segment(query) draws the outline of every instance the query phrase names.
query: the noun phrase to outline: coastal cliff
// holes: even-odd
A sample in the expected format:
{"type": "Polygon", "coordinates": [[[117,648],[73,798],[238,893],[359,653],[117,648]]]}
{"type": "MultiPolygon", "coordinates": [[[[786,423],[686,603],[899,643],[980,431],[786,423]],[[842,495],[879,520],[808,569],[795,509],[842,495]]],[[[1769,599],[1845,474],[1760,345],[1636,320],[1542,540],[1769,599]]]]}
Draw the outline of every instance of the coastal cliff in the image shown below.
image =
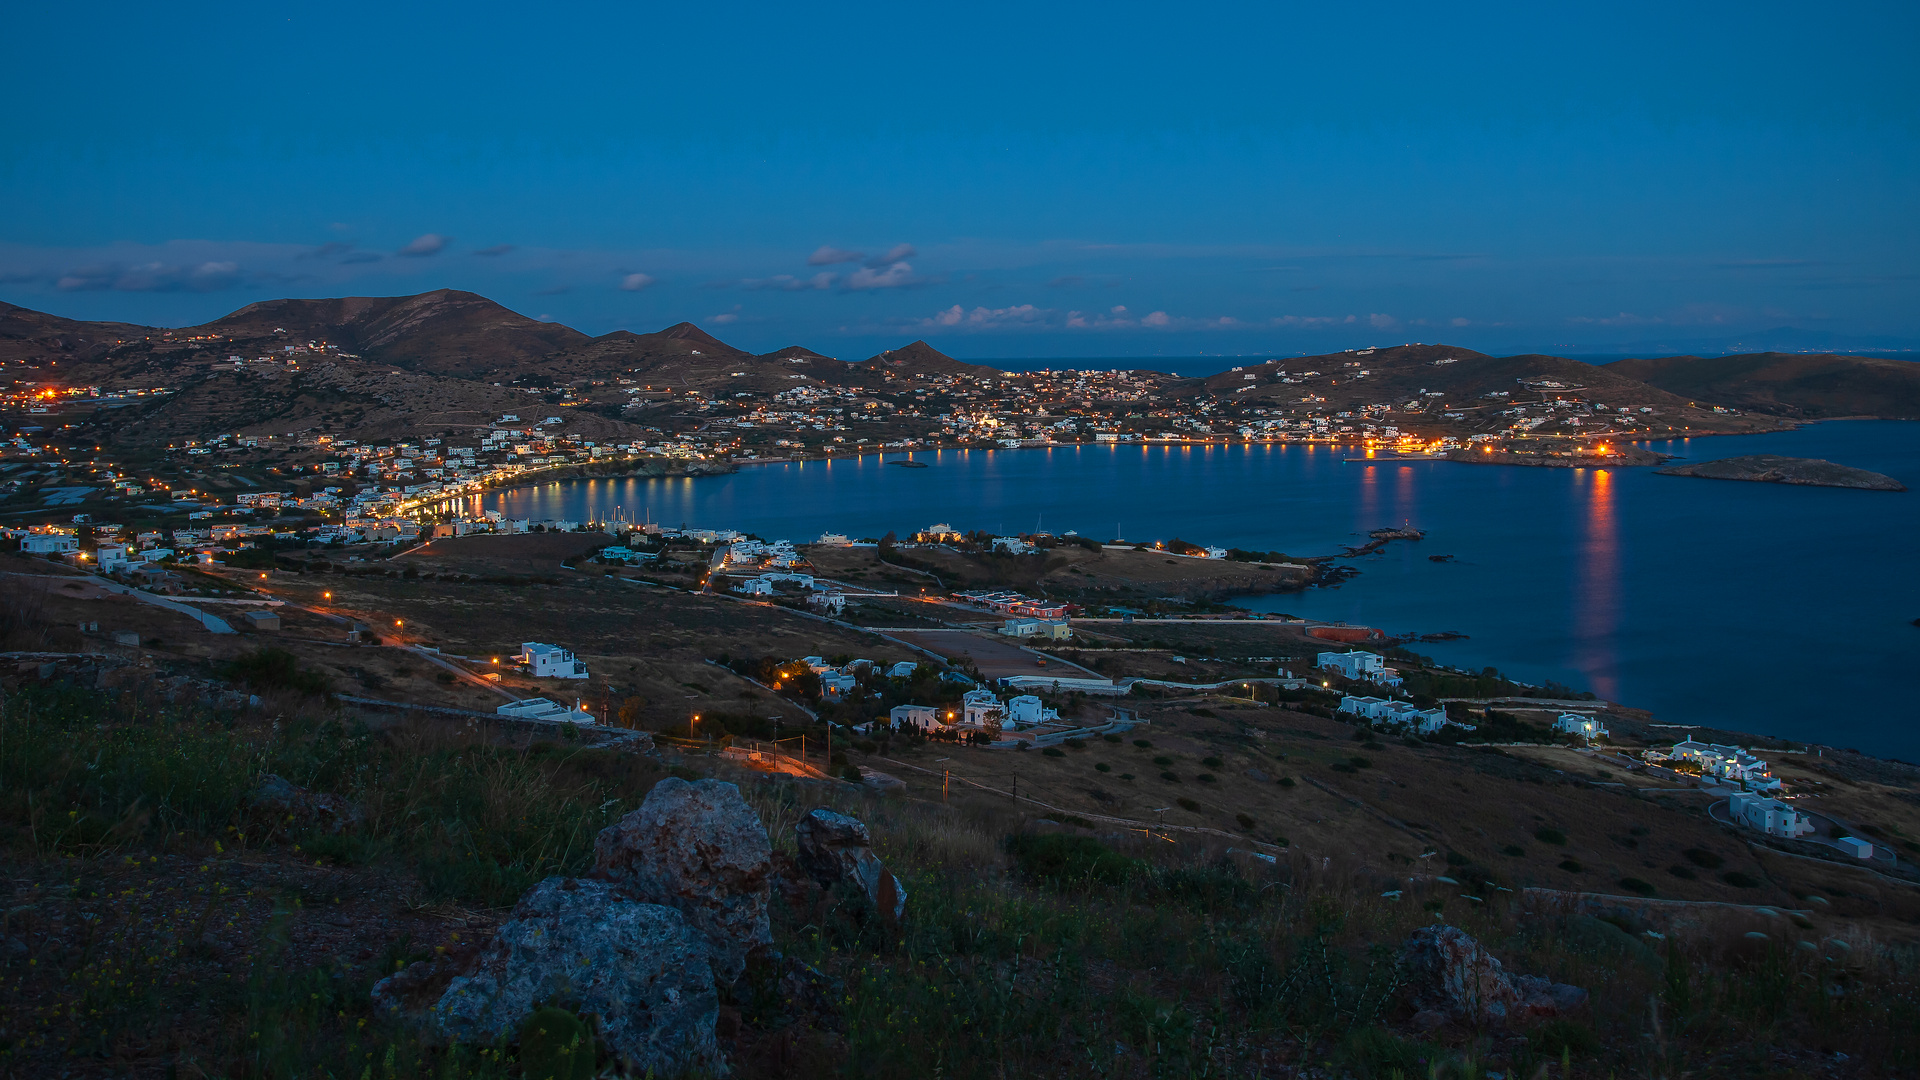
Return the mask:
{"type": "Polygon", "coordinates": [[[1819,459],[1794,458],[1775,455],[1750,455],[1715,461],[1671,466],[1657,470],[1657,474],[1715,479],[1884,491],[1907,491],[1905,486],[1888,476],[1819,459]]]}

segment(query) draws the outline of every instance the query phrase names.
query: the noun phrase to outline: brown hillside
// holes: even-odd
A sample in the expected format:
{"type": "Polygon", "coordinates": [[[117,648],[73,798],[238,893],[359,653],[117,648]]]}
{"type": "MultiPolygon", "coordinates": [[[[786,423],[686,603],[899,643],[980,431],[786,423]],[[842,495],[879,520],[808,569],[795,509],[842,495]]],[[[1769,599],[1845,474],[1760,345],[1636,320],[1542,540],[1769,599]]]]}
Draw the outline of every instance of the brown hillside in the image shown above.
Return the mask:
{"type": "Polygon", "coordinates": [[[1757,353],[1716,357],[1678,356],[1630,359],[1607,365],[1608,369],[1693,400],[1792,417],[1870,416],[1908,418],[1920,416],[1920,364],[1905,360],[1825,354],[1757,353]]]}

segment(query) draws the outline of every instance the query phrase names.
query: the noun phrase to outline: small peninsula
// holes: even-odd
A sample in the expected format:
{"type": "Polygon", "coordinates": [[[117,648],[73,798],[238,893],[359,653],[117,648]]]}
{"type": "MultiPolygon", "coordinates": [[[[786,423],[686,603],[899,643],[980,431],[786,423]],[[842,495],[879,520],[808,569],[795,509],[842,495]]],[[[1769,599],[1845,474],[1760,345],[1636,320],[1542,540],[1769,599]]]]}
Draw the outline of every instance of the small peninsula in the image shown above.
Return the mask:
{"type": "Polygon", "coordinates": [[[1655,470],[1660,475],[1684,476],[1716,479],[1885,491],[1907,491],[1905,486],[1888,476],[1819,459],[1809,459],[1770,455],[1749,455],[1715,461],[1671,466],[1655,470]]]}

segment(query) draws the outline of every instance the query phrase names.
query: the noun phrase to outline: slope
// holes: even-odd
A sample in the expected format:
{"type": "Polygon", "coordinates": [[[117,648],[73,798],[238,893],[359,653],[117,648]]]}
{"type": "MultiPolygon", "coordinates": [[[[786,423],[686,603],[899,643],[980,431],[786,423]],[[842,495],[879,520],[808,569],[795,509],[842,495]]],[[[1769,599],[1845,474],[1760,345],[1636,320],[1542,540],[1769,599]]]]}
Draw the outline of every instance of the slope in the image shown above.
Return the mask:
{"type": "Polygon", "coordinates": [[[1629,359],[1606,365],[1606,369],[1693,400],[1790,417],[1810,419],[1845,416],[1920,418],[1920,363],[1904,360],[1829,354],[1756,353],[1715,357],[1681,356],[1629,359]]]}

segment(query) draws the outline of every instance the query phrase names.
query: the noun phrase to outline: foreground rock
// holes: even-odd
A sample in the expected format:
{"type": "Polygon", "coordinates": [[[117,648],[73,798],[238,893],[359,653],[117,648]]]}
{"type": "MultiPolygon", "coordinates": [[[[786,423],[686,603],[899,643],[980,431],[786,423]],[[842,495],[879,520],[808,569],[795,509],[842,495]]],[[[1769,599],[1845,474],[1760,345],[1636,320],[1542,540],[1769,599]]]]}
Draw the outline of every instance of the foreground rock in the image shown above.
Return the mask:
{"type": "Polygon", "coordinates": [[[1507,1023],[1563,1016],[1585,1005],[1588,996],[1586,990],[1538,977],[1511,974],[1471,936],[1452,926],[1432,925],[1417,930],[1408,938],[1402,957],[1415,1005],[1422,1011],[1414,1020],[1425,1027],[1456,1020],[1507,1023]]]}
{"type": "Polygon", "coordinates": [[[692,782],[668,777],[653,788],[641,807],[601,832],[596,840],[594,877],[612,883],[633,898],[677,909],[711,949],[714,977],[729,986],[743,974],[749,953],[771,945],[768,907],[772,850],[765,827],[734,784],[708,779],[692,782]]]}
{"type": "MultiPolygon", "coordinates": [[[[675,909],[631,900],[611,883],[555,876],[528,890],[469,973],[453,977],[425,1016],[425,1024],[441,1038],[482,1046],[510,1037],[535,1010],[550,1003],[597,1019],[598,1039],[630,1074],[678,1075],[690,1071],[717,1073],[726,1069],[714,1038],[719,1006],[705,941],[675,909]]],[[[376,984],[373,999],[383,1009],[419,1015],[424,963],[376,984]]]]}
{"type": "Polygon", "coordinates": [[[1889,476],[1820,459],[1808,459],[1769,455],[1750,455],[1709,462],[1671,466],[1656,470],[1657,475],[1684,476],[1717,479],[1886,491],[1906,491],[1905,486],[1889,476]]]}
{"type": "Polygon", "coordinates": [[[800,869],[825,889],[844,882],[859,888],[876,911],[896,922],[904,916],[906,891],[872,850],[870,832],[858,819],[820,807],[809,813],[796,826],[800,869]]]}
{"type": "Polygon", "coordinates": [[[303,827],[319,826],[336,833],[359,822],[362,816],[359,808],[349,800],[340,796],[309,791],[273,774],[265,774],[261,785],[248,795],[248,807],[282,818],[289,818],[303,827]]]}

